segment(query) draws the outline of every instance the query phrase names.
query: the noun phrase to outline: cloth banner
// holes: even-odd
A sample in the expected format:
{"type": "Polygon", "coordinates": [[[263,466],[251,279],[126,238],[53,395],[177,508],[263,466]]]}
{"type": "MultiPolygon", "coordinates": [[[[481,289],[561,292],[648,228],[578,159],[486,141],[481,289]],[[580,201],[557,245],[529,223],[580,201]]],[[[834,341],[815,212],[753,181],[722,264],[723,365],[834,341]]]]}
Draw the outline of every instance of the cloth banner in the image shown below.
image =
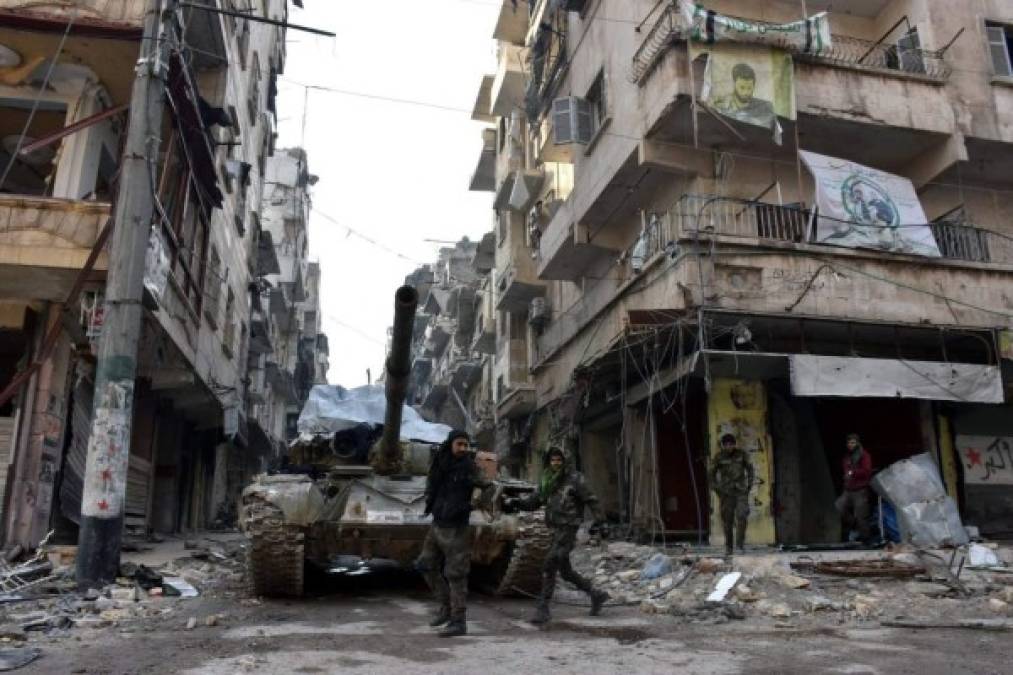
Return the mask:
{"type": "Polygon", "coordinates": [[[986,485],[1000,485],[1013,486],[1013,437],[957,435],[956,440],[957,451],[964,468],[963,474],[965,484],[986,485]]]}
{"type": "Polygon", "coordinates": [[[721,42],[738,42],[772,46],[816,55],[829,51],[832,45],[829,17],[826,12],[819,13],[801,21],[779,24],[751,21],[723,15],[688,0],[683,0],[681,6],[684,28],[690,40],[710,44],[721,42]]]}
{"type": "Polygon", "coordinates": [[[1001,372],[999,366],[972,364],[808,355],[789,355],[792,394],[799,396],[875,397],[987,403],[1003,403],[1004,398],[1001,372]]]}
{"type": "Polygon", "coordinates": [[[747,45],[722,44],[694,50],[693,59],[699,54],[708,54],[700,101],[718,113],[736,121],[773,130],[776,141],[780,145],[781,129],[777,117],[793,120],[797,118],[793,62],[789,53],[777,49],[747,45]]]}
{"type": "Polygon", "coordinates": [[[816,242],[858,248],[872,248],[891,252],[936,257],[941,255],[933,234],[912,183],[909,179],[845,160],[800,150],[800,156],[814,177],[816,186],[815,198],[819,213],[816,242]]]}

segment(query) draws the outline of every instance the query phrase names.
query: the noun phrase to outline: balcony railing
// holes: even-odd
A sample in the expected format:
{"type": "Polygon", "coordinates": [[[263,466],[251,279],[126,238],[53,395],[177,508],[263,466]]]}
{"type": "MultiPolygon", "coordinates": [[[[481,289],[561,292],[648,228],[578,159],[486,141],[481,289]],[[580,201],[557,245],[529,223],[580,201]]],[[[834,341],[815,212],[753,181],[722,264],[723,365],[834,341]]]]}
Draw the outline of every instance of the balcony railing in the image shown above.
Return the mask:
{"type": "Polygon", "coordinates": [[[797,60],[811,63],[835,65],[848,68],[866,69],[878,71],[891,71],[920,76],[939,81],[947,80],[952,71],[945,61],[941,50],[926,50],[900,42],[876,42],[848,36],[832,35],[832,47],[815,54],[796,52],[795,56],[797,60]]]}
{"type": "MultiPolygon", "coordinates": [[[[651,220],[643,237],[645,243],[641,251],[636,251],[637,243],[631,248],[628,257],[641,252],[645,261],[667,248],[673,248],[679,239],[716,235],[793,243],[821,245],[815,238],[812,226],[812,211],[793,205],[779,205],[729,198],[700,195],[683,195],[668,213],[651,220]]],[[[1013,264],[1013,237],[959,222],[938,222],[929,224],[942,258],[980,263],[1013,264]]]]}
{"type": "MultiPolygon", "coordinates": [[[[844,35],[833,35],[830,48],[823,49],[817,54],[804,52],[794,45],[785,44],[784,48],[794,54],[797,61],[881,72],[897,72],[943,82],[948,79],[952,71],[944,59],[944,50],[921,49],[916,32],[894,41],[881,40],[877,42],[844,35]]],[[[628,80],[641,84],[645,81],[672,45],[686,39],[677,3],[671,2],[663,7],[633,57],[628,80]]],[[[750,19],[743,20],[762,25],[767,22],[750,19]]]]}

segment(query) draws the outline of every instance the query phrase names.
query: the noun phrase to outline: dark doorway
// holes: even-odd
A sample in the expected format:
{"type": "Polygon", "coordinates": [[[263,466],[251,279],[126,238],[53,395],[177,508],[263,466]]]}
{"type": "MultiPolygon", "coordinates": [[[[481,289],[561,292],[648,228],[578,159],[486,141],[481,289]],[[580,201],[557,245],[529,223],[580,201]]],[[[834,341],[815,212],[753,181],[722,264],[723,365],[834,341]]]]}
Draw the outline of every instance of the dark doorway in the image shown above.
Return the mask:
{"type": "Polygon", "coordinates": [[[707,475],[708,459],[705,425],[706,415],[703,392],[692,387],[680,397],[669,400],[667,405],[659,405],[655,413],[657,420],[658,474],[663,522],[668,535],[694,540],[707,537],[709,530],[709,504],[707,475]]]}
{"type": "Polygon", "coordinates": [[[868,398],[846,399],[820,398],[813,399],[816,418],[836,489],[839,493],[842,487],[841,464],[847,434],[854,432],[861,437],[863,446],[871,455],[874,472],[884,469],[895,462],[929,450],[924,447],[920,423],[920,401],[907,399],[880,399],[868,398]]]}

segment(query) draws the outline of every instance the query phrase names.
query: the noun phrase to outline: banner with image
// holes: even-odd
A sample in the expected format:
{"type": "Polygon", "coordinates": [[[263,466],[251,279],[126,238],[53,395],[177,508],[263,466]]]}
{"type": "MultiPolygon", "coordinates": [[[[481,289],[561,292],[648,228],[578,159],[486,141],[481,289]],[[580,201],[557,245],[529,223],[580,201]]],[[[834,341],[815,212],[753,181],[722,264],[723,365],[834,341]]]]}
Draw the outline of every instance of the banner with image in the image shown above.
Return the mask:
{"type": "Polygon", "coordinates": [[[829,51],[833,45],[828,14],[824,12],[812,16],[805,20],[781,24],[752,21],[726,16],[710,10],[690,0],[681,0],[682,18],[688,38],[693,41],[711,44],[728,41],[774,46],[816,55],[829,51]]]}
{"type": "Polygon", "coordinates": [[[780,144],[780,126],[776,118],[797,119],[793,61],[789,53],[768,47],[731,44],[722,44],[693,50],[694,56],[708,54],[700,101],[716,112],[736,121],[773,130],[776,141],[780,144]]]}
{"type": "Polygon", "coordinates": [[[815,200],[819,211],[816,242],[858,248],[872,248],[891,252],[936,257],[941,255],[933,234],[912,183],[909,179],[845,160],[800,150],[800,156],[814,177],[816,188],[815,200]]]}

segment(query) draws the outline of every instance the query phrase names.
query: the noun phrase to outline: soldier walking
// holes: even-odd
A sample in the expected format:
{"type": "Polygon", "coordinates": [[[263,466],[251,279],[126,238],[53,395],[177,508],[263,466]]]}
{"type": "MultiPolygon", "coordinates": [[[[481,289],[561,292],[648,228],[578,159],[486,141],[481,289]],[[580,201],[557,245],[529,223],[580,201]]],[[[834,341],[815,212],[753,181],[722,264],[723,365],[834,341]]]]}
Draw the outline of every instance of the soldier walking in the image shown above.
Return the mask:
{"type": "Polygon", "coordinates": [[[713,459],[709,477],[712,489],[717,495],[720,501],[720,510],[725,538],[725,554],[731,556],[733,552],[733,533],[735,536],[734,543],[740,552],[744,551],[745,535],[749,511],[749,493],[755,478],[754,469],[745,451],[738,447],[735,436],[731,434],[724,434],[721,438],[721,448],[713,459]]]}
{"type": "Polygon", "coordinates": [[[597,616],[609,596],[605,591],[594,588],[591,582],[573,569],[569,556],[575,546],[578,529],[583,521],[585,508],[590,509],[595,520],[600,523],[602,519],[597,498],[589,489],[582,474],[568,465],[563,451],[557,447],[550,447],[544,455],[544,468],[537,491],[528,497],[508,499],[504,504],[505,509],[532,511],[544,505],[546,524],[552,532],[552,539],[542,572],[542,586],[532,623],[538,625],[546,624],[550,618],[549,604],[555,591],[557,574],[590,596],[591,603],[590,615],[597,616]]]}
{"type": "Polygon", "coordinates": [[[442,638],[466,635],[466,600],[472,548],[472,539],[469,524],[473,493],[475,487],[487,487],[490,483],[481,475],[470,451],[470,438],[466,432],[457,430],[451,432],[433,459],[427,479],[425,515],[432,514],[433,521],[416,564],[417,569],[422,572],[440,607],[429,625],[445,627],[438,633],[442,638]]]}

